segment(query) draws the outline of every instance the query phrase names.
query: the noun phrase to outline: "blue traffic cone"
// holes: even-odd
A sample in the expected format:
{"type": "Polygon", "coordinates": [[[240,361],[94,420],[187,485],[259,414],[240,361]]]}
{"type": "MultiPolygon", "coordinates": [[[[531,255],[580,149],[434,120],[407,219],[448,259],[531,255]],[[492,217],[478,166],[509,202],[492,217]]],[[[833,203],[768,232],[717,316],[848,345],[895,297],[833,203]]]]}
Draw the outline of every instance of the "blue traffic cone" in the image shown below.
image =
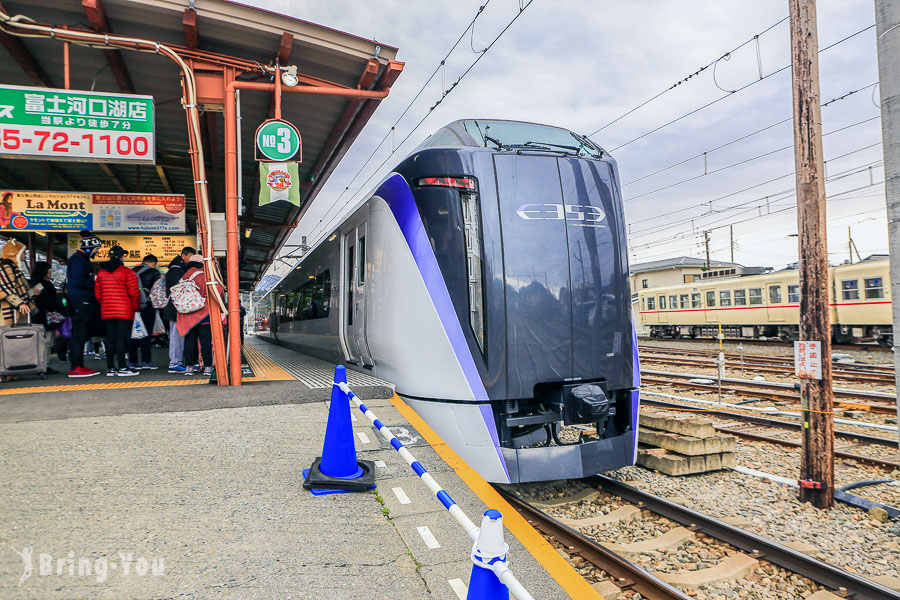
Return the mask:
{"type": "Polygon", "coordinates": [[[303,471],[305,488],[311,489],[313,494],[336,493],[343,491],[361,491],[375,488],[373,461],[357,461],[348,395],[342,391],[338,384],[347,382],[345,367],[340,365],[336,367],[322,456],[317,458],[309,469],[303,471]]]}
{"type": "Polygon", "coordinates": [[[507,563],[509,546],[504,542],[503,535],[502,515],[499,511],[491,509],[484,513],[478,538],[474,545],[471,557],[473,561],[473,565],[466,600],[509,600],[509,589],[501,581],[490,565],[500,562],[507,563]]]}

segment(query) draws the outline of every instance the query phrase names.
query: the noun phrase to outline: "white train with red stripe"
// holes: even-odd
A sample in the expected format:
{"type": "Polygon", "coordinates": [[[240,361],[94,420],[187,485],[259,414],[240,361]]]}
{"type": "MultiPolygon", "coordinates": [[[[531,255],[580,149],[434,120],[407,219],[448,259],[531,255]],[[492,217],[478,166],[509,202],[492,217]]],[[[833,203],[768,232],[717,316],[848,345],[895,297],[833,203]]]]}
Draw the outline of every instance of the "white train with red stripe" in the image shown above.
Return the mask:
{"type": "MultiPolygon", "coordinates": [[[[778,338],[789,341],[798,339],[801,291],[797,270],[784,270],[764,274],[697,281],[680,285],[645,289],[638,293],[638,309],[640,322],[652,337],[682,338],[715,337],[721,328],[725,338],[778,338]]],[[[867,260],[859,263],[830,267],[830,299],[833,340],[838,343],[876,342],[885,346],[893,345],[889,260],[867,260]]]]}

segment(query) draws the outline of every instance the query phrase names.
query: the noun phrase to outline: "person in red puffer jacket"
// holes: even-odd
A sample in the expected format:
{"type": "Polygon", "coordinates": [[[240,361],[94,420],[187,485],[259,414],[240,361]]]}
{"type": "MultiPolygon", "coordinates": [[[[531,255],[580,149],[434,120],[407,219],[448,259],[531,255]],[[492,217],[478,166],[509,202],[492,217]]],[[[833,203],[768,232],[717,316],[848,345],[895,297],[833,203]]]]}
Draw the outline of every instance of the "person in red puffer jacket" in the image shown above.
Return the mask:
{"type": "Polygon", "coordinates": [[[133,376],[139,373],[127,367],[126,354],[130,340],[135,313],[139,311],[140,301],[140,293],[137,276],[134,271],[124,266],[122,259],[127,252],[120,246],[116,245],[109,252],[109,261],[101,264],[95,283],[95,295],[101,306],[101,317],[106,329],[106,340],[107,376],[133,376]],[[115,368],[118,360],[118,369],[115,368]]]}

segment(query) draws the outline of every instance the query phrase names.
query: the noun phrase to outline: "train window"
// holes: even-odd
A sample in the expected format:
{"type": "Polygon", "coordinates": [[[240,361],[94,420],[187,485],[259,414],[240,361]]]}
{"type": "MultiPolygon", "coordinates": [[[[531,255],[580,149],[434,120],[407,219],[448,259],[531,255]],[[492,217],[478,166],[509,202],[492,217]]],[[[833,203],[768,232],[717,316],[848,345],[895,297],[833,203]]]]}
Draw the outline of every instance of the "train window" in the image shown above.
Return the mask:
{"type": "Polygon", "coordinates": [[[746,306],[747,302],[746,295],[746,290],[740,289],[742,290],[734,290],[734,306],[746,306]]]}
{"type": "Polygon", "coordinates": [[[799,303],[800,299],[799,285],[788,285],[788,303],[799,303]]]}
{"type": "Polygon", "coordinates": [[[684,294],[680,296],[680,308],[683,309],[688,309],[689,307],[689,295],[685,294],[684,294]]]}
{"type": "Polygon", "coordinates": [[[774,285],[769,287],[769,300],[770,304],[779,304],[782,302],[781,285],[774,285]]]}
{"type": "Polygon", "coordinates": [[[672,309],[677,309],[678,307],[678,297],[675,295],[670,295],[669,298],[669,308],[672,309]]]}
{"type": "Polygon", "coordinates": [[[366,240],[365,236],[360,236],[358,242],[359,269],[358,272],[358,281],[359,285],[364,285],[365,281],[366,265],[366,240]]]}
{"type": "Polygon", "coordinates": [[[641,299],[641,310],[645,310],[646,308],[645,303],[645,299],[643,296],[641,299]]]}
{"type": "Polygon", "coordinates": [[[474,193],[459,193],[464,229],[463,239],[466,253],[466,265],[468,290],[470,326],[481,351],[484,352],[485,345],[486,325],[484,306],[485,302],[483,276],[482,237],[478,195],[474,193]]]}
{"type": "Polygon", "coordinates": [[[327,270],[317,276],[314,285],[315,293],[314,291],[313,301],[315,309],[315,314],[314,318],[324,318],[328,317],[329,311],[331,286],[330,275],[330,271],[327,270]]]}
{"type": "Polygon", "coordinates": [[[642,288],[646,289],[647,288],[649,287],[648,283],[648,279],[642,279],[642,288]]]}
{"type": "Polygon", "coordinates": [[[660,310],[662,310],[666,309],[666,297],[662,295],[658,296],[659,302],[659,306],[660,310]]]}
{"type": "Polygon", "coordinates": [[[865,278],[865,299],[875,299],[884,297],[882,278],[865,278]]]}
{"type": "Polygon", "coordinates": [[[654,310],[655,308],[655,299],[652,297],[648,297],[647,300],[647,306],[648,310],[654,310]]]}
{"type": "Polygon", "coordinates": [[[720,293],[720,306],[731,306],[731,290],[721,290],[720,293]]]}
{"type": "Polygon", "coordinates": [[[859,299],[858,280],[842,280],[842,296],[843,300],[852,300],[859,299]]]}
{"type": "Polygon", "coordinates": [[[763,293],[762,288],[749,288],[749,305],[763,305],[763,293]]]}
{"type": "Polygon", "coordinates": [[[707,291],[706,294],[706,303],[707,307],[712,307],[716,306],[715,291],[707,291]]]}
{"type": "Polygon", "coordinates": [[[354,246],[349,245],[347,250],[348,254],[348,264],[347,279],[348,283],[347,298],[348,299],[347,306],[347,324],[348,326],[353,324],[353,320],[354,304],[353,305],[355,287],[353,274],[355,262],[354,253],[354,246]]]}
{"type": "Polygon", "coordinates": [[[699,293],[693,293],[692,296],[692,308],[700,308],[701,306],[701,294],[699,293]]]}

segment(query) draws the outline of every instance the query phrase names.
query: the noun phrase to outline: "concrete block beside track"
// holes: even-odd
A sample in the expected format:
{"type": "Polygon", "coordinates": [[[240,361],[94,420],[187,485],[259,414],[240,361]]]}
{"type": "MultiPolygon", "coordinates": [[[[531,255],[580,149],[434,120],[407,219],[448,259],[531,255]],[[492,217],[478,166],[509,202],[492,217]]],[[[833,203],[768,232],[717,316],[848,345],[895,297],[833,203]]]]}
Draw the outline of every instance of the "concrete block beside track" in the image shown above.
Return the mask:
{"type": "Polygon", "coordinates": [[[659,448],[647,450],[639,450],[637,463],[641,466],[659,471],[669,476],[677,476],[701,473],[729,468],[736,466],[736,454],[730,452],[697,456],[684,456],[659,448]]]}
{"type": "Polygon", "coordinates": [[[640,428],[639,433],[639,442],[645,444],[673,451],[683,455],[694,456],[727,452],[735,452],[737,447],[736,440],[733,436],[719,434],[709,437],[701,438],[678,434],[646,428],[640,428]]]}
{"type": "Polygon", "coordinates": [[[717,436],[713,421],[709,419],[700,419],[691,416],[677,415],[655,412],[648,412],[645,408],[640,415],[640,427],[647,427],[658,430],[703,439],[717,436]]]}

